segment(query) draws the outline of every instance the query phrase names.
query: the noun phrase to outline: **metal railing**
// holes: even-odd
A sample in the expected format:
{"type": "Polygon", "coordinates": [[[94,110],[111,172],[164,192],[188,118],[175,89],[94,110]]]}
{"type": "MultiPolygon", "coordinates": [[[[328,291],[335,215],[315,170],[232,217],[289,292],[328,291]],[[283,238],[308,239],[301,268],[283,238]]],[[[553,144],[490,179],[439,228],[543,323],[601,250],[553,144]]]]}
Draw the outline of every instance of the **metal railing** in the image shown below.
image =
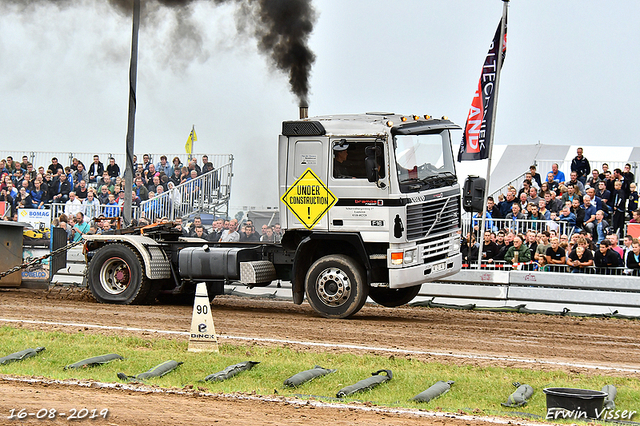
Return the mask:
{"type": "MultiPolygon", "coordinates": [[[[518,219],[514,220],[510,219],[499,219],[485,218],[485,230],[495,232],[502,230],[511,230],[516,233],[525,233],[530,230],[538,232],[555,230],[558,235],[566,235],[569,237],[574,233],[575,227],[564,221],[558,220],[536,220],[518,219]]],[[[464,214],[462,222],[462,235],[465,236],[473,230],[477,237],[481,224],[481,217],[470,218],[470,214],[464,214]]]]}
{"type": "MultiPolygon", "coordinates": [[[[158,195],[151,199],[143,201],[138,207],[132,205],[132,217],[138,219],[142,217],[154,221],[158,218],[166,218],[171,221],[178,217],[185,217],[195,212],[203,212],[210,213],[216,216],[228,217],[228,203],[230,195],[232,174],[232,161],[217,169],[208,172],[158,195]]],[[[90,219],[101,216],[112,217],[122,215],[122,206],[101,205],[97,201],[93,204],[79,204],[75,205],[63,203],[52,203],[50,207],[52,211],[52,217],[59,217],[63,212],[67,215],[81,212],[90,219]]]]}
{"type": "Polygon", "coordinates": [[[177,217],[185,217],[195,212],[203,212],[212,214],[216,216],[228,217],[228,203],[230,195],[232,174],[232,161],[221,167],[199,176],[195,179],[186,182],[141,203],[140,208],[140,217],[144,217],[152,221],[158,218],[165,218],[172,220],[177,217]]]}

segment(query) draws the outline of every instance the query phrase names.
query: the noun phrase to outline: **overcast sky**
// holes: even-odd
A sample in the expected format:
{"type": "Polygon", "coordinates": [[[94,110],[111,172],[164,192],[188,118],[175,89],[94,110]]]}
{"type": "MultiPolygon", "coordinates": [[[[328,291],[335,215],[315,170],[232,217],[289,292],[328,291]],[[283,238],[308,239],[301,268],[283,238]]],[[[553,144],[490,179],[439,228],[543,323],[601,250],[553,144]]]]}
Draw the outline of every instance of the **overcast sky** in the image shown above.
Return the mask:
{"type": "MultiPolygon", "coordinates": [[[[195,150],[200,153],[232,153],[236,158],[232,205],[277,205],[276,145],[282,121],[298,117],[297,99],[289,92],[287,77],[273,68],[248,36],[237,36],[233,4],[216,7],[204,0],[191,9],[191,22],[202,37],[201,45],[174,39],[175,15],[169,11],[158,14],[155,25],[146,24],[140,34],[140,45],[135,152],[180,153],[193,124],[199,137],[195,150]]],[[[309,43],[316,56],[310,82],[310,115],[379,111],[413,114],[446,115],[463,127],[480,74],[481,67],[502,12],[502,0],[342,0],[313,0],[318,17],[309,43]]],[[[495,144],[541,144],[633,146],[639,144],[636,101],[640,96],[640,1],[628,0],[613,2],[566,0],[512,0],[509,9],[508,50],[501,78],[495,138],[495,144]]],[[[73,0],[73,7],[38,6],[22,14],[0,7],[0,150],[15,149],[68,152],[124,152],[127,121],[131,20],[97,0],[73,0]]]]}

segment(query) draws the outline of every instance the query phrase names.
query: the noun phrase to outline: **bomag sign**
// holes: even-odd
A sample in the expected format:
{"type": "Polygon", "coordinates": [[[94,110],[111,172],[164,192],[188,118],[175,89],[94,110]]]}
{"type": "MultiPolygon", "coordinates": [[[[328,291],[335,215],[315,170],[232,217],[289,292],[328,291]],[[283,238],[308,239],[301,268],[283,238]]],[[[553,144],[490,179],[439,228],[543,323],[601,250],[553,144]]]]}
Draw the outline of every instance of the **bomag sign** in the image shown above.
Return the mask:
{"type": "Polygon", "coordinates": [[[281,200],[306,228],[310,230],[314,227],[337,201],[337,199],[329,190],[326,186],[310,168],[307,168],[305,172],[289,188],[282,197],[281,200]]]}

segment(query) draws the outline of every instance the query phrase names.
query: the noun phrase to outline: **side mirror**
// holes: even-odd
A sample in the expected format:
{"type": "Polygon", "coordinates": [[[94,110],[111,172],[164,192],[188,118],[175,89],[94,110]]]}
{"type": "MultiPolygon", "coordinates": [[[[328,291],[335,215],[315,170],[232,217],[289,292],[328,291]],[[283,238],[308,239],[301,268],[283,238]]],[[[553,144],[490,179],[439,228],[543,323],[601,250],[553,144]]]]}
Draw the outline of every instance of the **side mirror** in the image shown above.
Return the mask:
{"type": "Polygon", "coordinates": [[[367,156],[365,159],[365,166],[367,178],[369,182],[377,182],[379,179],[377,166],[375,157],[371,157],[367,156]]]}

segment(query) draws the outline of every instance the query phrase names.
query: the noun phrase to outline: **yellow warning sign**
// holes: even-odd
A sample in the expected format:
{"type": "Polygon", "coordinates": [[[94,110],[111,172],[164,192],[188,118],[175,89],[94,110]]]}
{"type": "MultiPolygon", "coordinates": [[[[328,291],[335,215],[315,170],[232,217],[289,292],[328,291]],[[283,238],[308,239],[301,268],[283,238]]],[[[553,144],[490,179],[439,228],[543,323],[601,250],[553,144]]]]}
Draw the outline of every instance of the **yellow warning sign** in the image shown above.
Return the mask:
{"type": "Polygon", "coordinates": [[[311,230],[337,201],[337,199],[330,191],[327,187],[310,168],[307,168],[297,181],[293,183],[282,197],[281,200],[306,228],[311,230]]]}

